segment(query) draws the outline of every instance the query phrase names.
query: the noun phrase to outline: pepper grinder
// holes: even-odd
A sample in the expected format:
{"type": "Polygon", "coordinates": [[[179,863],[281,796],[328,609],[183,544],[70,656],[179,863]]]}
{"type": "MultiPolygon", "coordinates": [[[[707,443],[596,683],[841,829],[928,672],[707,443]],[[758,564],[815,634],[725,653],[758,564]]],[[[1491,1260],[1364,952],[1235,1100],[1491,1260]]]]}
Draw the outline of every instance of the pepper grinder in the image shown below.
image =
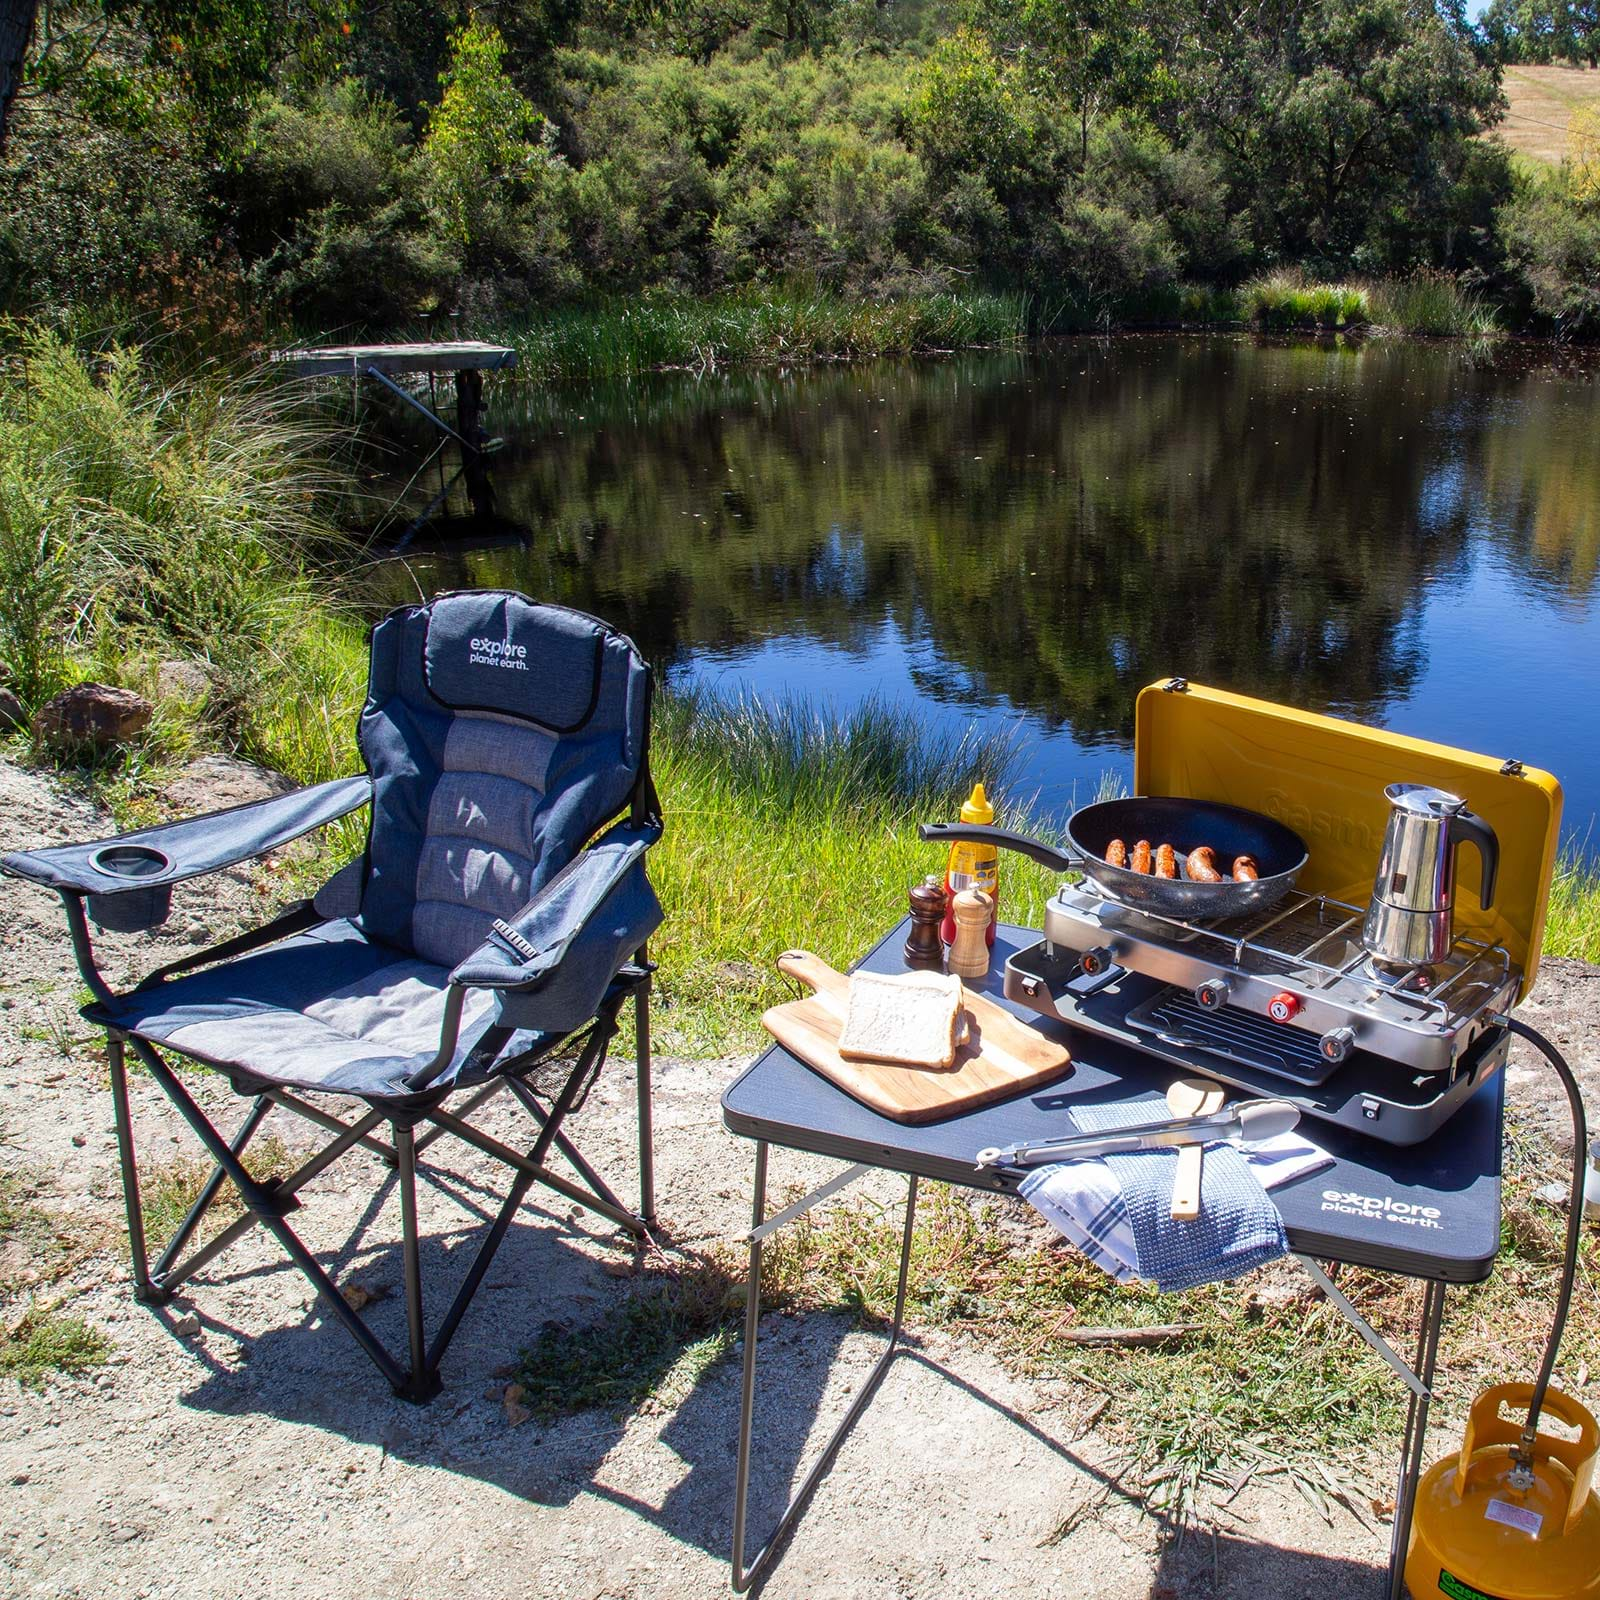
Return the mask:
{"type": "Polygon", "coordinates": [[[909,890],[908,903],[912,926],[904,946],[904,958],[908,967],[939,970],[943,966],[944,949],[940,936],[940,928],[946,909],[946,898],[942,879],[937,874],[930,874],[909,890]]]}
{"type": "Polygon", "coordinates": [[[964,978],[977,978],[986,975],[989,968],[990,954],[987,942],[987,930],[993,913],[994,899],[982,890],[966,889],[957,893],[951,903],[956,929],[956,938],[949,952],[948,973],[964,978]]]}

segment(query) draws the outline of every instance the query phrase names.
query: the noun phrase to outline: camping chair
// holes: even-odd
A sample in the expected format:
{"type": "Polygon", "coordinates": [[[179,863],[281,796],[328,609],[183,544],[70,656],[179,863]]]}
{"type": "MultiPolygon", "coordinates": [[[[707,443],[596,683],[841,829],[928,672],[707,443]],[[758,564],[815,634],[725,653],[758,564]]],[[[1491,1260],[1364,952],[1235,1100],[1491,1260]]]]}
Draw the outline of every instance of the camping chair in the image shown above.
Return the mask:
{"type": "Polygon", "coordinates": [[[589,616],[506,592],[460,592],[391,613],[372,630],[368,695],[357,734],[367,774],[103,841],[8,854],[0,868],[61,894],[80,971],[95,998],[82,1015],[105,1028],[136,1298],[157,1305],[256,1224],[266,1227],[399,1394],[422,1403],[440,1391],[439,1363],[531,1184],[540,1183],[642,1238],[654,1214],[646,941],[662,919],[642,858],[663,827],[648,760],[649,670],[629,640],[589,616]],[[257,929],[160,968],[126,993],[114,993],[97,968],[88,923],[119,932],[147,931],[167,918],[172,884],[252,859],[366,804],[371,810],[365,850],[318,892],[257,929]],[[386,1350],[287,1222],[303,1185],[359,1144],[394,1167],[400,1199],[408,1365],[386,1350]],[[418,1154],[446,1132],[511,1168],[510,1189],[430,1344],[425,1333],[415,1190],[418,1154]],[[146,1065],[215,1163],[190,1213],[152,1266],[146,1251],[125,1070],[125,1047],[146,1065]],[[624,1002],[635,1002],[641,1207],[631,1215],[563,1130],[601,1069],[624,1002]],[[244,1165],[245,1148],[273,1107],[298,1114],[335,1136],[290,1176],[257,1180],[244,1165]],[[231,1140],[213,1127],[167,1062],[169,1053],[214,1067],[253,1103],[231,1140]],[[466,1120],[481,1103],[506,1089],[534,1121],[532,1148],[517,1150],[466,1120]],[[226,1180],[242,1195],[248,1214],[179,1259],[226,1180]],[[309,1093],[358,1102],[352,1121],[304,1097],[309,1093]],[[576,1178],[550,1169],[558,1150],[576,1178]]]}

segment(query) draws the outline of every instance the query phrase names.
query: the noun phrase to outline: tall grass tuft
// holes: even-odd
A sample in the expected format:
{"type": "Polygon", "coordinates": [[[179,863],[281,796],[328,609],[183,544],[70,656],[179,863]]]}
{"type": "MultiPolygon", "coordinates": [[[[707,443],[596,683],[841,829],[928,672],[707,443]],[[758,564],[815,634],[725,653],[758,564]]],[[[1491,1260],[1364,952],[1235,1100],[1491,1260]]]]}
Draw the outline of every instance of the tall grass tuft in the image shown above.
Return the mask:
{"type": "Polygon", "coordinates": [[[1600,962],[1600,859],[1569,848],[1559,859],[1552,887],[1545,930],[1544,950],[1551,955],[1572,957],[1592,962],[1600,962]]]}
{"type": "Polygon", "coordinates": [[[664,368],[712,370],[726,365],[795,363],[925,353],[974,346],[1019,343],[1028,329],[1028,301],[1019,294],[937,294],[886,300],[858,300],[823,291],[748,290],[709,299],[663,296],[551,310],[494,334],[518,351],[518,375],[529,381],[623,377],[664,368]]]}
{"type": "Polygon", "coordinates": [[[135,677],[140,663],[178,655],[209,667],[225,732],[249,748],[282,705],[300,700],[320,676],[318,632],[337,623],[322,498],[336,487],[333,435],[300,406],[299,396],[241,372],[207,368],[178,373],[159,369],[140,350],[116,347],[92,358],[45,329],[3,329],[9,348],[0,364],[0,578],[9,602],[0,614],[0,668],[30,709],[66,682],[107,665],[135,677]]]}
{"type": "Polygon", "coordinates": [[[1329,330],[1359,326],[1369,320],[1368,292],[1358,285],[1308,283],[1297,271],[1278,271],[1250,281],[1238,293],[1244,317],[1266,331],[1329,330]]]}
{"type": "MultiPolygon", "coordinates": [[[[952,819],[974,780],[983,779],[997,799],[1001,823],[1026,821],[1026,805],[1007,782],[1018,752],[1009,736],[929,734],[913,714],[874,703],[841,717],[801,703],[664,696],[653,749],[666,818],[667,834],[652,855],[652,875],[669,918],[657,948],[663,1029],[675,1049],[721,1050],[760,1043],[759,1013],[790,994],[773,963],[783,949],[804,945],[841,969],[904,914],[909,885],[925,873],[943,871],[946,851],[917,837],[918,822],[952,819]]],[[[1037,921],[1056,877],[1009,854],[1002,862],[1001,913],[1006,920],[1037,921]]]]}
{"type": "Polygon", "coordinates": [[[1423,269],[1405,278],[1390,278],[1375,283],[1368,289],[1372,321],[1392,330],[1417,335],[1480,339],[1496,337],[1501,331],[1493,310],[1477,293],[1465,288],[1449,273],[1423,269]]]}

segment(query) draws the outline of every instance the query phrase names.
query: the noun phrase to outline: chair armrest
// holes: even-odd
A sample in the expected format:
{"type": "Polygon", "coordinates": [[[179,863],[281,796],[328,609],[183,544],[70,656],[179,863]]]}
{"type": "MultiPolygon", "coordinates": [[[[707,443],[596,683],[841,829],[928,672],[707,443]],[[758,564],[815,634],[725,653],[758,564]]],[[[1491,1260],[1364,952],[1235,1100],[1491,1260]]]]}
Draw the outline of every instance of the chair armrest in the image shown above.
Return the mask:
{"type": "Polygon", "coordinates": [[[321,783],[284,795],[105,839],[13,853],[0,857],[0,871],[64,893],[99,896],[150,888],[194,878],[257,857],[366,804],[370,798],[370,779],[365,775],[321,783]],[[131,859],[147,851],[133,874],[113,870],[110,859],[97,866],[97,858],[113,850],[126,852],[131,859]]]}
{"type": "MultiPolygon", "coordinates": [[[[497,922],[489,937],[451,973],[451,981],[460,986],[507,990],[530,990],[542,986],[565,963],[585,954],[584,946],[623,947],[626,953],[644,943],[661,919],[661,912],[642,870],[644,853],[661,835],[659,824],[641,829],[622,822],[572,860],[512,918],[497,922]]],[[[597,961],[586,960],[602,992],[616,972],[610,954],[597,961]]]]}

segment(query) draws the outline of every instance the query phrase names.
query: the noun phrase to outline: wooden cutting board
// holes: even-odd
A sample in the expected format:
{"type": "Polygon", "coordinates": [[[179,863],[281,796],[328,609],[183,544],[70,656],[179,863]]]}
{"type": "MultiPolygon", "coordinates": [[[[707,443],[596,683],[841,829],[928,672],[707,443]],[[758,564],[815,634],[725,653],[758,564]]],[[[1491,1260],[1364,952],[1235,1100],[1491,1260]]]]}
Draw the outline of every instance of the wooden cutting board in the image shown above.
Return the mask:
{"type": "Polygon", "coordinates": [[[850,1060],[840,1056],[837,1047],[846,1009],[849,979],[808,951],[787,951],[778,958],[778,969],[814,990],[814,995],[770,1008],[761,1019],[769,1032],[803,1062],[876,1111],[901,1123],[924,1123],[942,1119],[1012,1095],[1065,1074],[1071,1067],[1069,1051],[969,986],[964,992],[969,1034],[950,1068],[932,1069],[850,1060]]]}

